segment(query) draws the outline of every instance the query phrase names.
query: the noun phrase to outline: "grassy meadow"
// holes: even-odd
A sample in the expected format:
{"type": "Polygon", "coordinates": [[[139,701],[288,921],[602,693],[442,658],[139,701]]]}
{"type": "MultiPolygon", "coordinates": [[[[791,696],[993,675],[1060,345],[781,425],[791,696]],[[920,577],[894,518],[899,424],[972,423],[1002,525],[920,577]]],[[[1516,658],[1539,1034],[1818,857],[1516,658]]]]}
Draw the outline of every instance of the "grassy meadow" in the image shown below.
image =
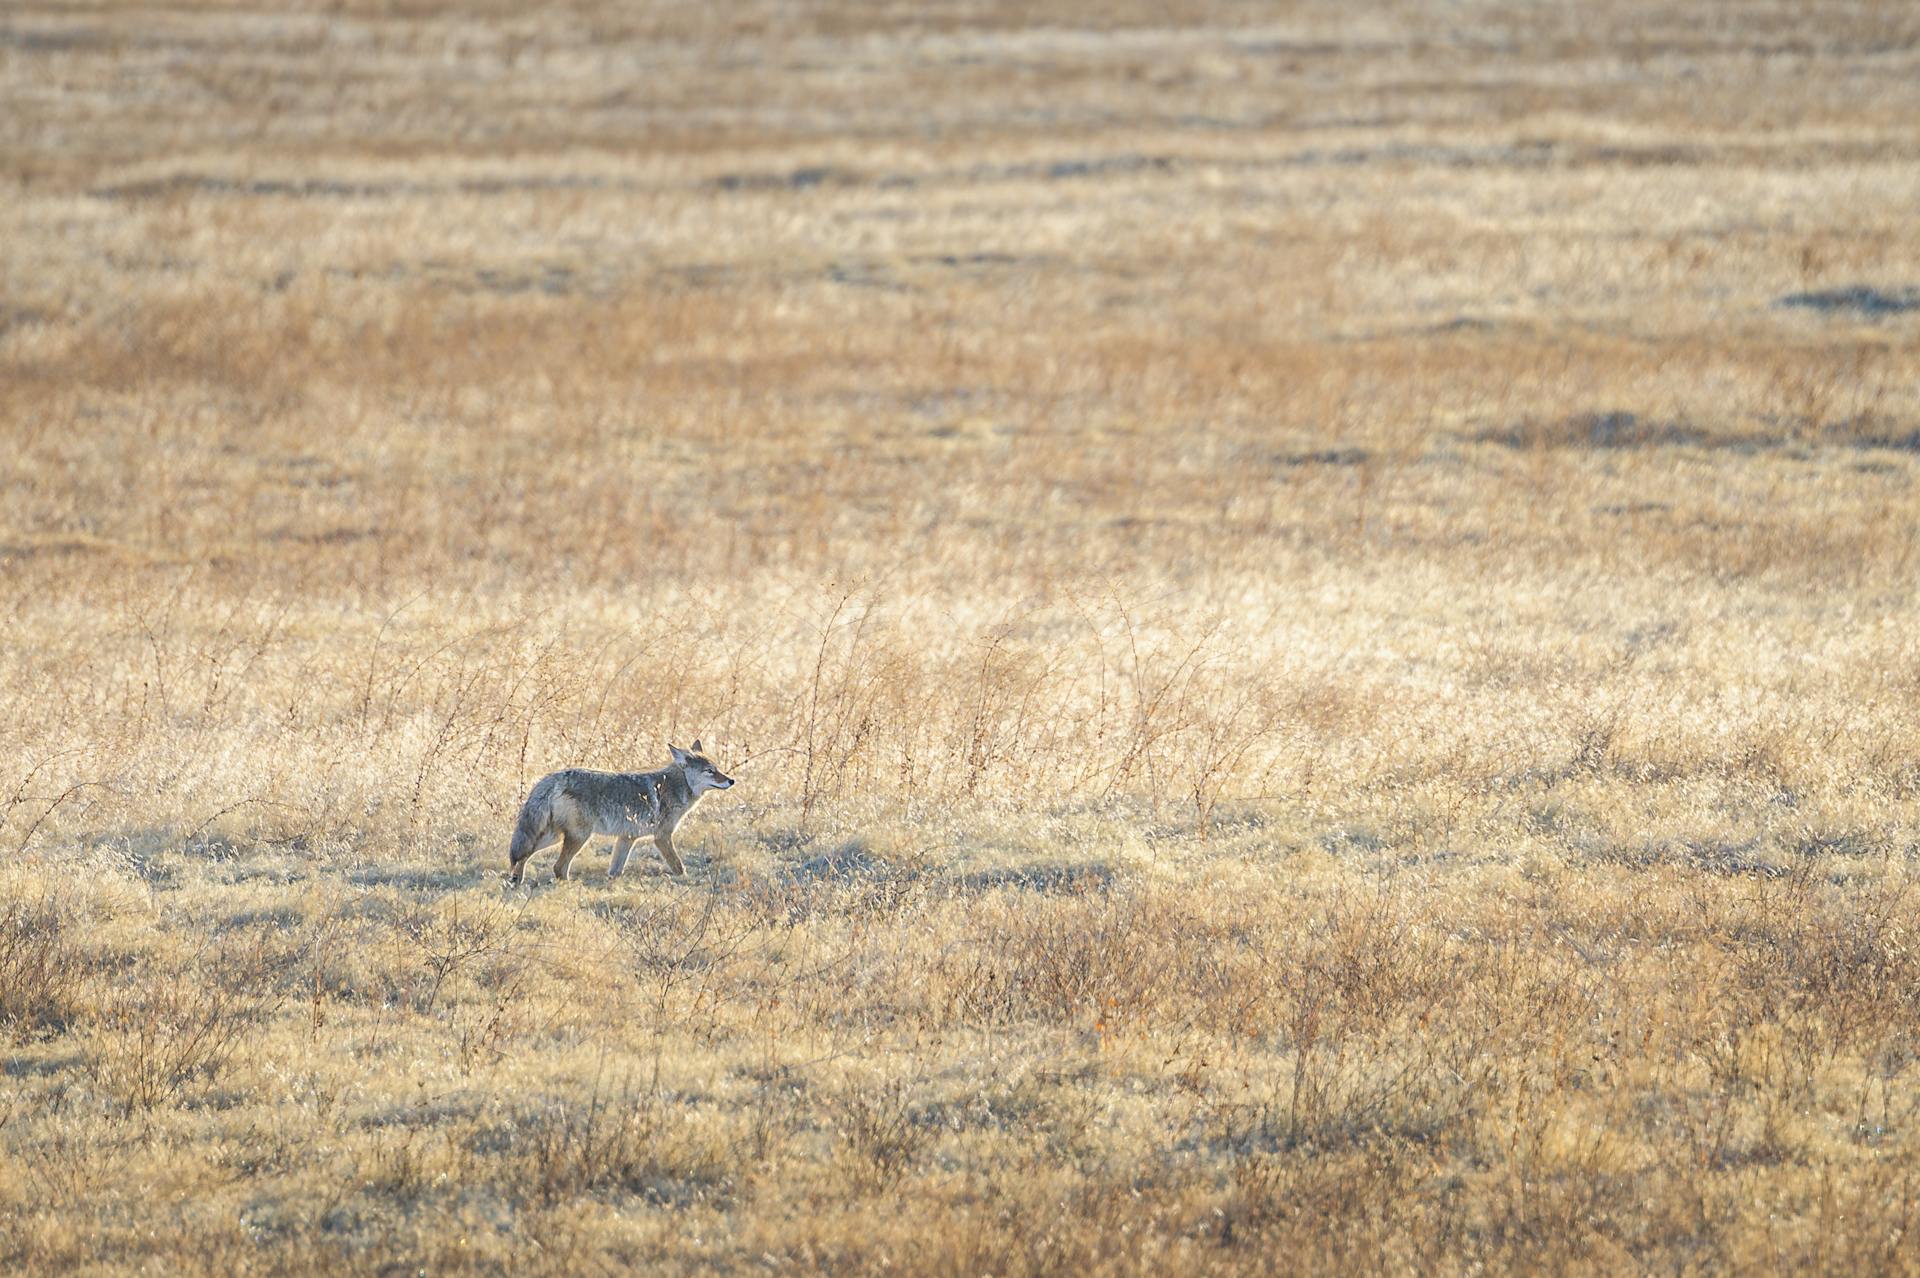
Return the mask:
{"type": "Polygon", "coordinates": [[[247,3],[20,2],[0,12],[0,1261],[6,1273],[1670,1274],[1920,1273],[1920,10],[1894,0],[1022,5],[247,3]],[[527,788],[555,767],[654,768],[695,736],[738,781],[681,827],[682,879],[649,852],[611,883],[604,839],[556,886],[546,851],[521,890],[505,885],[507,834],[527,788]]]}

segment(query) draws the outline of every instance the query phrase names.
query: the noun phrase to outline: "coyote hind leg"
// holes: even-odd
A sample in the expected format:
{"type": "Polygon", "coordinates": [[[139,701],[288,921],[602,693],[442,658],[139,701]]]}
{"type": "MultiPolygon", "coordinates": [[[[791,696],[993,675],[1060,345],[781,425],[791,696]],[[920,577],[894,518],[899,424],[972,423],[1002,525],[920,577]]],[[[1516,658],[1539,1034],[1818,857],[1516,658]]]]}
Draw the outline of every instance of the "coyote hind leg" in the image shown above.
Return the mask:
{"type": "Polygon", "coordinates": [[[624,871],[628,861],[633,840],[632,836],[620,836],[616,841],[608,874],[609,879],[620,876],[624,871]]]}

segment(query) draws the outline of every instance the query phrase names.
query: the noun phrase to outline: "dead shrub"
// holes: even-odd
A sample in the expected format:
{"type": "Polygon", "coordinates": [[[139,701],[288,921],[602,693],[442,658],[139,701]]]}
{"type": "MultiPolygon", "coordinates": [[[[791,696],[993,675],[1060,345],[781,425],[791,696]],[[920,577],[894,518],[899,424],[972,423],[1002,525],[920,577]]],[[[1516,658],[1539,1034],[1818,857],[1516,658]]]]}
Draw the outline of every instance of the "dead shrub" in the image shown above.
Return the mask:
{"type": "Polygon", "coordinates": [[[47,899],[36,901],[11,901],[0,912],[0,1033],[16,1041],[64,1031],[82,1009],[89,968],[86,958],[71,941],[72,913],[47,899]]]}
{"type": "Polygon", "coordinates": [[[913,1103],[911,1088],[905,1080],[892,1079],[873,1087],[848,1087],[839,1093],[832,1106],[834,1127],[850,1157],[855,1178],[871,1189],[881,1189],[896,1182],[916,1165],[936,1127],[930,1114],[913,1103]]]}
{"type": "Polygon", "coordinates": [[[267,982],[267,970],[273,960],[259,940],[245,946],[213,943],[179,961],[155,960],[141,964],[101,1017],[99,1038],[84,1066],[93,1084],[128,1113],[148,1112],[193,1090],[216,1083],[246,1045],[253,1031],[273,1016],[285,995],[267,982]]]}
{"type": "Polygon", "coordinates": [[[475,1154],[504,1156],[518,1166],[511,1174],[500,1177],[521,1200],[546,1209],[588,1195],[634,1195],[659,1204],[683,1205],[718,1192],[725,1182],[720,1152],[691,1132],[683,1115],[674,1113],[672,1098],[626,1085],[610,1092],[597,1083],[583,1099],[551,1097],[514,1107],[503,1121],[486,1128],[474,1138],[475,1154]]]}

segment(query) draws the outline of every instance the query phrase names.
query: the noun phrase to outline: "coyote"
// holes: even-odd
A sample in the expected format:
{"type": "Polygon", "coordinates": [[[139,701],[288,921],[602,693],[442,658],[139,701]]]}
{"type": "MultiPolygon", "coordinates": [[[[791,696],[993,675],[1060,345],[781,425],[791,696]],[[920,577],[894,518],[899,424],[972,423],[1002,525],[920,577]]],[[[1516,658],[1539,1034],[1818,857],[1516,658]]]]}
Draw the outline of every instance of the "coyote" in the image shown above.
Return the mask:
{"type": "Polygon", "coordinates": [[[572,768],[549,774],[536,783],[520,812],[510,845],[511,883],[520,884],[525,864],[534,852],[558,839],[563,842],[554,873],[555,881],[570,879],[570,865],[581,847],[595,834],[617,836],[608,878],[622,874],[634,839],[650,834],[673,875],[684,874],[684,866],[673,846],[672,833],[707,790],[725,790],[735,783],[702,754],[702,743],[696,739],[688,752],[669,744],[672,761],[665,769],[644,773],[611,773],[572,768]]]}

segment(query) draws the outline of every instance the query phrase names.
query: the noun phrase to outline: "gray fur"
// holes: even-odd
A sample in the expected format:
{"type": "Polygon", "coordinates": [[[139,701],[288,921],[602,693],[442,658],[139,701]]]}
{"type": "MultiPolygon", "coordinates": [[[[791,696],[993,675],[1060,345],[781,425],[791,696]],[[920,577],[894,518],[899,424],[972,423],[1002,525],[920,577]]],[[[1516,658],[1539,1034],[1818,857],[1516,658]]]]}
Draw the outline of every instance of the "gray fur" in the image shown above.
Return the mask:
{"type": "Polygon", "coordinates": [[[595,833],[616,838],[609,878],[624,872],[633,840],[650,835],[672,873],[684,874],[684,866],[673,847],[672,834],[706,791],[730,788],[734,782],[702,754],[698,739],[689,752],[668,744],[673,762],[661,770],[642,773],[613,773],[571,768],[549,774],[536,783],[521,810],[509,846],[511,882],[520,883],[526,862],[535,852],[559,839],[562,847],[554,872],[556,881],[569,879],[572,859],[595,833]]]}

